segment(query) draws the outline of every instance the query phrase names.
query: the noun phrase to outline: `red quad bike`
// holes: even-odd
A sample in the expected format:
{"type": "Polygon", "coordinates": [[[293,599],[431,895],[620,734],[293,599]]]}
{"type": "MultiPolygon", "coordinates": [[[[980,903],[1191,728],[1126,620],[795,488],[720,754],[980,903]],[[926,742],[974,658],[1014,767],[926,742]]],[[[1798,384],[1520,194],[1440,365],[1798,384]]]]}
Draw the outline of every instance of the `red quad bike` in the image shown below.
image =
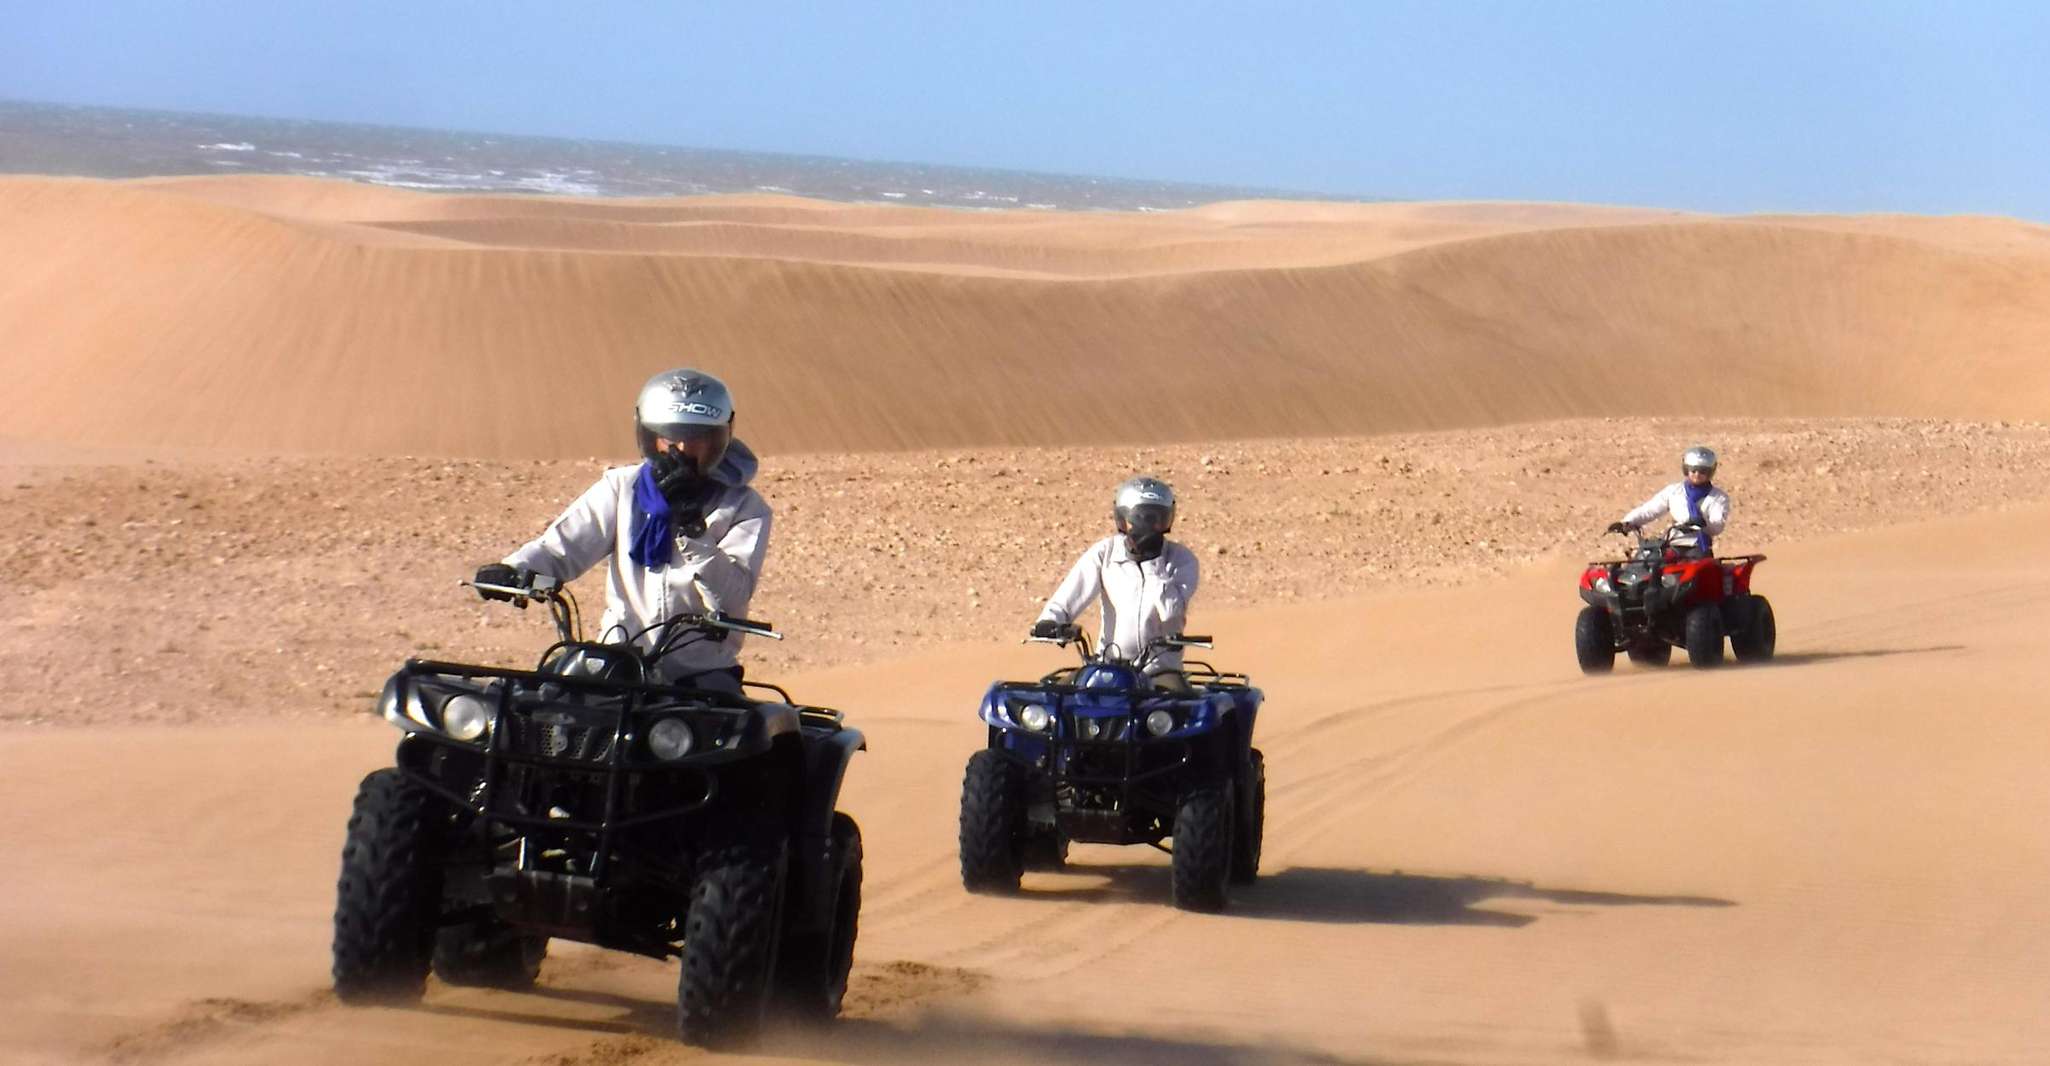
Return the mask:
{"type": "Polygon", "coordinates": [[[1579,594],[1586,603],[1575,622],[1575,645],[1579,666],[1586,675],[1610,672],[1618,650],[1643,667],[1668,664],[1673,646],[1685,647],[1691,665],[1705,669],[1723,663],[1725,636],[1738,662],[1768,662],[1775,652],[1776,628],[1772,607],[1765,597],[1751,593],[1752,571],[1766,556],[1758,554],[1728,557],[1696,556],[1674,548],[1674,539],[1698,531],[1696,524],[1684,523],[1669,528],[1661,538],[1637,538],[1628,559],[1591,562],[1579,579],[1579,594]]]}

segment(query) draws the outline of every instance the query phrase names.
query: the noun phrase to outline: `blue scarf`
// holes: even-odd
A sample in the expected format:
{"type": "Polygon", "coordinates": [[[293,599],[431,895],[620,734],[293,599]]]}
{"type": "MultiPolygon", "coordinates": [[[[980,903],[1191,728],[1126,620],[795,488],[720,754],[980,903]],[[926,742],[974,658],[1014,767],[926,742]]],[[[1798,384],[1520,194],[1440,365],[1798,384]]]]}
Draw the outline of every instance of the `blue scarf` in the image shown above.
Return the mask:
{"type": "Polygon", "coordinates": [[[1705,519],[1701,510],[1701,503],[1713,489],[1712,483],[1696,486],[1690,482],[1683,484],[1688,507],[1688,516],[1690,521],[1704,524],[1698,536],[1698,541],[1701,552],[1707,553],[1712,550],[1711,538],[1705,527],[1705,519]]]}
{"type": "Polygon", "coordinates": [[[651,464],[643,463],[634,484],[634,504],[632,522],[632,542],[629,552],[630,558],[639,565],[650,568],[666,567],[670,562],[674,547],[670,504],[657,487],[651,464]]]}

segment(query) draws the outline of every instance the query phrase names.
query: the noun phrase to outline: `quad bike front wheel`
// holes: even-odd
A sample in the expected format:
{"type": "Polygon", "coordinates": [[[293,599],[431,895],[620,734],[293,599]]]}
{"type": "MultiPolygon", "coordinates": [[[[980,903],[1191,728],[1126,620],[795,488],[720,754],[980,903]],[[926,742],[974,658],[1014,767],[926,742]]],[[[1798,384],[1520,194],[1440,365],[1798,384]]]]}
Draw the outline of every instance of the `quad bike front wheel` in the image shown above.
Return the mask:
{"type": "Polygon", "coordinates": [[[443,884],[442,863],[448,809],[436,797],[406,779],[398,769],[388,768],[372,772],[359,785],[343,848],[334,921],[332,978],[337,997],[345,1003],[406,1004],[421,999],[434,947],[443,884]]]}
{"type": "Polygon", "coordinates": [[[1239,792],[1239,820],[1233,840],[1230,880],[1235,884],[1252,884],[1257,878],[1264,837],[1265,774],[1263,753],[1257,748],[1250,750],[1245,785],[1239,792]]]}
{"type": "Polygon", "coordinates": [[[708,1048],[731,1048],[745,1043],[759,1032],[766,1015],[772,975],[776,967],[782,921],[787,849],[780,846],[739,845],[710,853],[701,860],[685,917],[684,945],[678,991],[680,1037],[685,1043],[708,1048]]]}
{"type": "Polygon", "coordinates": [[[1172,868],[1172,894],[1175,907],[1200,912],[1219,912],[1226,908],[1233,855],[1234,823],[1237,817],[1232,781],[1227,777],[1217,782],[1198,786],[1185,793],[1178,806],[1173,829],[1172,868]]]}
{"type": "Polygon", "coordinates": [[[964,887],[970,892],[1015,893],[1019,888],[1024,865],[1022,838],[1025,826],[1025,770],[996,750],[985,749],[970,756],[964,777],[959,824],[959,853],[964,887]]]}
{"type": "Polygon", "coordinates": [[[863,853],[859,828],[850,816],[837,811],[833,814],[830,889],[834,894],[830,927],[797,936],[786,936],[777,962],[776,997],[779,1012],[804,1022],[826,1022],[838,1016],[845,995],[855,947],[861,898],[863,853]]]}
{"type": "Polygon", "coordinates": [[[1721,612],[1717,604],[1700,604],[1690,609],[1685,617],[1684,636],[1690,664],[1696,668],[1712,668],[1722,664],[1724,655],[1724,628],[1721,612]]]}
{"type": "Polygon", "coordinates": [[[1776,623],[1771,603],[1764,596],[1754,596],[1751,605],[1750,620],[1743,630],[1730,636],[1731,650],[1738,661],[1744,663],[1768,662],[1773,658],[1776,648],[1776,623]]]}
{"type": "Polygon", "coordinates": [[[1613,668],[1615,656],[1614,629],[1613,621],[1607,610],[1590,605],[1582,608],[1576,620],[1574,637],[1577,660],[1582,673],[1590,675],[1610,672],[1613,668]]]}

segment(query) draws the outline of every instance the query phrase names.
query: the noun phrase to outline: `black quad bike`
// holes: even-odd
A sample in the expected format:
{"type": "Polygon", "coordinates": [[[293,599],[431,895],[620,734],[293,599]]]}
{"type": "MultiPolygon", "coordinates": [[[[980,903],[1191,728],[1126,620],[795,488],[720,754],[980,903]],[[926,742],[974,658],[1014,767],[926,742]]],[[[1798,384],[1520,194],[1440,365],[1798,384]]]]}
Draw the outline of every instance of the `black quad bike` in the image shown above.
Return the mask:
{"type": "Polygon", "coordinates": [[[1776,622],[1770,601],[1751,591],[1753,574],[1764,554],[1716,557],[1678,550],[1673,540],[1700,532],[1696,523],[1671,526],[1661,538],[1634,538],[1628,558],[1590,562],[1579,579],[1579,595],[1585,604],[1575,620],[1576,660],[1585,674],[1610,672],[1617,652],[1623,650],[1634,664],[1651,667],[1665,667],[1675,646],[1686,649],[1691,666],[1709,668],[1723,663],[1725,642],[1740,663],[1769,662],[1776,650],[1776,622]]]}
{"type": "Polygon", "coordinates": [[[1025,869],[1058,869],[1065,863],[1069,842],[1150,845],[1172,853],[1172,902],[1181,909],[1216,912],[1228,905],[1229,884],[1250,884],[1257,878],[1264,828],[1265,760],[1251,742],[1263,695],[1244,674],[1219,672],[1204,662],[1189,662],[1168,689],[1146,675],[1146,663],[1166,647],[1211,647],[1208,637],[1178,636],[1154,642],[1134,662],[1091,651],[1088,637],[1075,625],[1031,641],[1076,646],[1082,662],[1030,682],[998,682],[989,689],[978,712],[988,727],[987,747],[971,756],[966,767],[959,820],[959,853],[964,886],[974,892],[1016,893],[1025,869]]]}
{"type": "Polygon", "coordinates": [[[866,741],[834,711],[797,704],[777,686],[746,682],[762,699],[658,683],[652,665],[682,645],[740,632],[780,639],[767,624],[718,615],[678,615],[643,632],[658,635],[652,647],[585,641],[575,600],[552,579],[535,575],[528,584],[481,586],[524,607],[532,600],[548,604],[560,637],[530,671],[411,659],[384,685],[378,708],[401,731],[394,766],[369,773],[358,789],[342,855],[333,943],[333,988],[345,1003],[405,1003],[419,1000],[430,969],[447,984],[522,989],[534,984],[551,937],[659,958],[680,956],[679,1029],[688,1043],[727,1047],[750,1037],[770,1012],[818,1021],[838,1015],[856,938],[862,875],[861,837],[854,820],[835,809],[846,767],[866,741]]]}

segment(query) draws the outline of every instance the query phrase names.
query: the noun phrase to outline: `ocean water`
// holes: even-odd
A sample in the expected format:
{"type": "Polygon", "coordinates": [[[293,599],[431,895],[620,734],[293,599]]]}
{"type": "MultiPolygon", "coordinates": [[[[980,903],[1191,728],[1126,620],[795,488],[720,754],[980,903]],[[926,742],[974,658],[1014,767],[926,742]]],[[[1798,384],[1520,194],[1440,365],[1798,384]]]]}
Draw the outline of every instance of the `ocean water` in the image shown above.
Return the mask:
{"type": "Polygon", "coordinates": [[[53,174],[112,178],[196,174],[251,173],[306,175],[430,191],[635,197],[745,192],[785,193],[831,200],[990,209],[1087,210],[1168,210],[1223,200],[1257,198],[1324,198],[1299,192],[776,154],[723,151],[614,142],[424,130],[353,124],[0,101],[0,173],[53,174]]]}

